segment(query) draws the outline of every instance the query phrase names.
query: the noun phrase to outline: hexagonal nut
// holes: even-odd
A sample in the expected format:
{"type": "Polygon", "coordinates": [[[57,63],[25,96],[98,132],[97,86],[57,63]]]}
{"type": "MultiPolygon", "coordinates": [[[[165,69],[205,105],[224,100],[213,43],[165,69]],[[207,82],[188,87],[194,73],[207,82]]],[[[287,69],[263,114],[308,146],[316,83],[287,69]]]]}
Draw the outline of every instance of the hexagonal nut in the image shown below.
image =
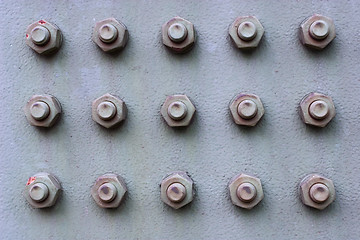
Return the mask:
{"type": "Polygon", "coordinates": [[[335,26],[333,20],[325,16],[315,14],[308,18],[301,23],[299,30],[299,37],[302,44],[309,47],[320,50],[324,48],[336,37],[335,26]]]}
{"type": "Polygon", "coordinates": [[[162,40],[164,45],[173,51],[177,53],[183,53],[189,51],[193,47],[196,38],[194,26],[191,22],[180,17],[174,17],[162,26],[162,40]]]}
{"type": "Polygon", "coordinates": [[[229,106],[230,111],[234,121],[236,124],[246,126],[255,126],[260,120],[263,116],[265,112],[263,105],[260,99],[257,95],[251,94],[241,93],[236,96],[233,99],[230,103],[229,106]]]}
{"type": "Polygon", "coordinates": [[[94,29],[92,39],[98,46],[101,49],[105,52],[113,52],[121,50],[126,46],[128,40],[129,34],[126,26],[122,23],[114,18],[110,18],[103,20],[96,23],[94,29]]]}
{"type": "Polygon", "coordinates": [[[29,123],[34,126],[43,127],[51,127],[56,123],[60,116],[62,109],[60,103],[54,96],[48,95],[33,95],[27,103],[24,108],[25,115],[29,123]]]}
{"type": "Polygon", "coordinates": [[[178,209],[188,204],[193,200],[195,192],[194,191],[194,184],[191,178],[186,174],[188,173],[180,171],[178,172],[174,172],[169,175],[163,179],[160,186],[161,190],[161,200],[166,204],[174,209],[178,209]]]}
{"type": "Polygon", "coordinates": [[[91,194],[97,205],[103,208],[117,208],[124,199],[127,189],[126,185],[124,181],[121,176],[112,173],[108,173],[98,177],[95,183],[91,189],[91,194]]]}
{"type": "Polygon", "coordinates": [[[236,18],[234,22],[230,25],[229,30],[229,34],[233,42],[237,48],[242,49],[252,49],[257,47],[261,40],[264,34],[264,29],[261,23],[256,17],[252,16],[242,16],[237,18],[236,18]]]}
{"type": "Polygon", "coordinates": [[[59,50],[61,46],[62,42],[62,34],[60,30],[56,25],[49,22],[45,20],[41,20],[29,25],[26,31],[26,44],[30,47],[36,52],[44,55],[51,54],[59,50]]]}
{"type": "Polygon", "coordinates": [[[325,95],[320,93],[312,92],[307,95],[301,100],[299,108],[299,113],[304,123],[307,124],[319,127],[324,127],[335,117],[336,113],[334,104],[331,97],[325,95]]]}
{"type": "Polygon", "coordinates": [[[305,205],[321,210],[328,206],[334,201],[336,196],[334,184],[333,184],[332,180],[318,174],[310,174],[304,178],[301,182],[299,187],[300,189],[300,196],[301,200],[305,205]]]}
{"type": "Polygon", "coordinates": [[[106,128],[111,128],[116,126],[126,119],[127,113],[127,108],[125,102],[118,98],[108,93],[94,100],[92,104],[92,119],[96,122],[102,126],[106,128]]]}
{"type": "Polygon", "coordinates": [[[62,190],[61,184],[56,178],[56,177],[48,173],[42,172],[36,174],[28,179],[23,194],[25,198],[28,202],[33,208],[45,208],[53,206],[56,202],[62,190]]]}
{"type": "Polygon", "coordinates": [[[186,95],[173,95],[167,97],[161,108],[161,113],[163,117],[167,124],[171,127],[181,127],[188,126],[190,123],[193,117],[196,110],[195,107],[190,100],[186,95]]]}
{"type": "Polygon", "coordinates": [[[256,206],[264,197],[264,195],[260,179],[252,176],[241,173],[233,178],[230,182],[228,186],[231,200],[233,204],[241,208],[250,209],[256,206]]]}

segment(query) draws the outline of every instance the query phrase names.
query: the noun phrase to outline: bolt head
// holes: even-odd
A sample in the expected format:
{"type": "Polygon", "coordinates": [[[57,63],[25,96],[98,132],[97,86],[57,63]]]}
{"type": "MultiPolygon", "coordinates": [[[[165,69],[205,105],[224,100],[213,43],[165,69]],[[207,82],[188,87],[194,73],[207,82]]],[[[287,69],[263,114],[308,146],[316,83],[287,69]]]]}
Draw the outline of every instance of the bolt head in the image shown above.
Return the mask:
{"type": "Polygon", "coordinates": [[[167,198],[172,202],[178,203],[182,201],[183,201],[186,196],[186,189],[184,185],[180,183],[173,183],[168,186],[166,193],[167,194],[167,198]]]}
{"type": "Polygon", "coordinates": [[[310,174],[303,179],[300,184],[300,196],[301,200],[305,205],[321,210],[325,208],[331,204],[335,199],[335,188],[332,180],[318,174],[310,174]]]}
{"type": "Polygon", "coordinates": [[[34,44],[39,45],[45,45],[50,39],[50,34],[49,30],[45,27],[41,26],[37,26],[31,30],[31,39],[34,44]]]}
{"type": "Polygon", "coordinates": [[[59,118],[62,111],[60,103],[54,96],[48,95],[33,95],[27,103],[24,108],[25,115],[29,123],[34,126],[43,127],[50,127],[54,125],[59,118]]]}
{"type": "Polygon", "coordinates": [[[173,96],[168,96],[165,101],[161,108],[161,113],[163,117],[167,124],[171,127],[179,127],[188,126],[190,123],[195,113],[195,107],[190,100],[186,95],[171,95],[173,96]]]}
{"type": "Polygon", "coordinates": [[[49,192],[48,187],[44,184],[40,182],[38,183],[33,184],[29,191],[29,195],[32,200],[36,202],[41,202],[45,200],[48,196],[49,192]]]}
{"type": "Polygon", "coordinates": [[[32,117],[36,120],[40,121],[48,117],[50,113],[50,109],[48,105],[44,102],[40,101],[33,103],[30,108],[30,113],[32,117]]]}
{"type": "Polygon", "coordinates": [[[229,30],[229,34],[233,42],[237,48],[242,49],[252,49],[257,47],[261,40],[264,34],[264,29],[261,23],[256,17],[252,16],[242,16],[237,18],[236,18],[234,22],[230,25],[229,30]]]}
{"type": "Polygon", "coordinates": [[[258,123],[265,113],[263,105],[259,97],[253,94],[249,94],[241,93],[236,96],[232,100],[229,105],[230,112],[232,116],[235,123],[239,125],[248,126],[254,126],[258,123]]]}
{"type": "Polygon", "coordinates": [[[117,190],[114,184],[110,183],[103,183],[98,189],[98,195],[100,200],[107,203],[113,201],[117,194],[117,190]]]}
{"type": "Polygon", "coordinates": [[[161,200],[166,204],[175,209],[178,209],[188,204],[193,200],[194,194],[194,184],[191,178],[184,172],[174,172],[163,179],[160,186],[161,190],[161,200]]]}
{"type": "Polygon", "coordinates": [[[104,208],[117,208],[124,199],[127,189],[126,185],[122,177],[116,174],[109,173],[101,176],[97,179],[91,190],[92,196],[98,206],[104,208]]]}
{"type": "Polygon", "coordinates": [[[299,110],[300,115],[304,123],[310,125],[318,127],[324,127],[335,117],[336,113],[334,104],[331,97],[324,95],[324,94],[312,92],[307,95],[301,100],[299,110]]]}
{"type": "Polygon", "coordinates": [[[59,50],[61,46],[62,42],[62,34],[60,30],[56,25],[49,22],[45,20],[41,20],[29,25],[26,31],[26,44],[30,47],[36,52],[40,54],[45,55],[51,54],[59,50]]]}
{"type": "Polygon", "coordinates": [[[325,48],[336,36],[335,27],[333,20],[325,16],[315,14],[302,22],[300,26],[299,33],[300,40],[303,45],[316,49],[320,50],[325,48]]]}
{"type": "Polygon", "coordinates": [[[118,35],[118,33],[117,29],[114,25],[110,24],[103,24],[99,29],[99,37],[102,42],[107,43],[111,43],[115,41],[118,35]]]}
{"type": "Polygon", "coordinates": [[[249,41],[253,40],[256,36],[257,34],[257,30],[255,24],[249,21],[245,21],[240,24],[238,28],[238,35],[241,39],[245,41],[249,41]]]}
{"type": "Polygon", "coordinates": [[[247,175],[242,173],[234,177],[230,182],[228,186],[231,200],[233,204],[242,208],[250,209],[256,206],[264,197],[264,195],[260,179],[253,176],[247,175]]]}
{"type": "Polygon", "coordinates": [[[113,52],[122,50],[126,45],[129,36],[127,28],[124,24],[114,18],[109,18],[104,20],[103,20],[96,23],[94,29],[92,39],[98,46],[101,49],[105,52],[113,52]]]}
{"type": "Polygon", "coordinates": [[[106,128],[111,128],[119,125],[122,121],[126,119],[127,114],[127,110],[125,102],[118,98],[108,93],[94,100],[92,104],[92,119],[96,122],[102,126],[106,128]]]}
{"type": "Polygon", "coordinates": [[[33,175],[35,176],[30,177],[27,183],[23,193],[24,197],[33,208],[45,208],[53,206],[56,202],[59,196],[62,189],[60,182],[56,178],[56,177],[48,173],[43,172],[33,175]]]}
{"type": "Polygon", "coordinates": [[[162,38],[163,44],[171,50],[177,53],[183,53],[189,51],[193,46],[195,42],[195,32],[194,25],[190,22],[180,17],[174,17],[162,26],[162,38]]]}

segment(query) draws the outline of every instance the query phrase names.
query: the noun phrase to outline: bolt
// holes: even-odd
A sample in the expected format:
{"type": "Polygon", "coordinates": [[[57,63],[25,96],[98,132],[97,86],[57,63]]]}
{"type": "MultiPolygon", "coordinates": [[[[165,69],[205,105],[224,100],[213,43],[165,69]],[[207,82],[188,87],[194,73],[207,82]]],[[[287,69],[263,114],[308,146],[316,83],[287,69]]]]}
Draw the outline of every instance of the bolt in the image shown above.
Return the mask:
{"type": "Polygon", "coordinates": [[[162,41],[164,45],[173,51],[179,53],[183,53],[189,51],[193,46],[195,42],[195,32],[194,25],[190,22],[182,18],[178,17],[174,17],[163,25],[161,30],[162,34],[162,41]]]}
{"type": "Polygon", "coordinates": [[[160,185],[161,192],[160,197],[163,202],[173,208],[178,209],[188,204],[193,200],[194,194],[194,184],[191,178],[184,172],[175,172],[163,179],[160,185]]]}
{"type": "Polygon", "coordinates": [[[246,41],[250,41],[255,38],[257,34],[257,30],[255,24],[249,21],[245,21],[240,24],[237,30],[238,35],[242,40],[246,41]]]}
{"type": "Polygon", "coordinates": [[[39,182],[40,183],[36,183],[33,185],[32,186],[29,191],[29,195],[32,200],[39,203],[43,201],[48,197],[49,193],[48,187],[43,183],[39,182]]]}
{"type": "Polygon", "coordinates": [[[23,192],[24,196],[30,205],[35,208],[44,208],[53,206],[56,202],[62,190],[60,182],[56,178],[55,176],[45,172],[41,172],[34,175],[29,178],[26,184],[26,186],[23,192]]]}
{"type": "Polygon", "coordinates": [[[99,37],[102,42],[107,43],[111,43],[115,41],[118,35],[118,32],[116,28],[113,24],[108,23],[103,25],[99,28],[99,37]]]}
{"type": "Polygon", "coordinates": [[[249,99],[247,99],[242,101],[241,101],[238,106],[237,111],[241,118],[246,119],[251,119],[255,117],[257,113],[258,109],[256,103],[253,101],[249,99]]]}
{"type": "Polygon", "coordinates": [[[54,96],[48,95],[33,95],[24,107],[24,111],[27,119],[31,125],[41,127],[50,127],[54,125],[59,118],[61,111],[61,106],[58,100],[54,96]]]}
{"type": "Polygon", "coordinates": [[[100,103],[97,108],[97,113],[99,117],[103,120],[107,121],[113,119],[117,112],[116,106],[111,102],[109,101],[105,101],[101,103],[100,103]]]}
{"type": "Polygon", "coordinates": [[[91,194],[96,203],[99,207],[106,208],[117,208],[124,199],[127,189],[126,185],[124,181],[121,176],[116,174],[108,173],[98,177],[95,183],[91,189],[91,194]]]}
{"type": "Polygon", "coordinates": [[[263,199],[264,195],[260,179],[253,176],[248,175],[244,174],[239,174],[233,178],[230,182],[228,186],[232,203],[237,206],[248,209],[250,209],[254,207],[263,199]]]}
{"type": "Polygon", "coordinates": [[[323,203],[328,199],[330,195],[330,191],[328,187],[325,184],[321,183],[317,183],[313,185],[312,185],[309,191],[309,194],[312,200],[317,203],[323,203]]]}
{"type": "Polygon", "coordinates": [[[184,41],[187,36],[187,30],[184,24],[180,23],[173,23],[168,29],[168,35],[170,39],[174,42],[178,43],[184,41]]]}
{"type": "Polygon", "coordinates": [[[50,33],[48,29],[42,26],[38,26],[33,29],[32,28],[31,35],[31,39],[33,43],[39,46],[45,45],[50,39],[50,33]]]}
{"type": "Polygon", "coordinates": [[[318,174],[310,174],[303,179],[300,184],[300,196],[301,200],[305,205],[321,210],[325,208],[331,204],[335,199],[335,187],[332,180],[318,174]]]}
{"type": "Polygon", "coordinates": [[[49,106],[44,102],[40,101],[33,103],[30,108],[30,113],[32,117],[36,120],[40,121],[48,117],[48,116],[50,112],[49,106]]]}
{"type": "Polygon", "coordinates": [[[325,119],[329,112],[329,107],[327,103],[325,101],[321,100],[317,100],[310,104],[309,109],[309,114],[310,114],[312,118],[319,120],[325,119]]]}
{"type": "Polygon", "coordinates": [[[257,195],[257,191],[254,185],[250,183],[246,182],[241,184],[240,184],[237,189],[237,191],[236,193],[238,198],[242,201],[247,203],[250,202],[255,199],[256,195],[257,195]]]}
{"type": "Polygon", "coordinates": [[[309,32],[312,38],[316,39],[317,40],[322,40],[326,38],[329,34],[329,26],[326,21],[321,20],[317,20],[310,25],[309,32]]]}
{"type": "Polygon", "coordinates": [[[184,185],[180,183],[171,183],[167,189],[166,194],[168,198],[171,202],[178,203],[182,201],[186,196],[186,189],[184,185]]]}
{"type": "Polygon", "coordinates": [[[98,195],[101,201],[108,203],[112,201],[116,197],[117,193],[117,190],[114,184],[108,182],[101,185],[98,189],[98,195]]]}
{"type": "Polygon", "coordinates": [[[181,120],[186,117],[187,111],[187,105],[180,101],[176,101],[172,103],[171,103],[168,108],[168,115],[174,120],[181,120]]]}

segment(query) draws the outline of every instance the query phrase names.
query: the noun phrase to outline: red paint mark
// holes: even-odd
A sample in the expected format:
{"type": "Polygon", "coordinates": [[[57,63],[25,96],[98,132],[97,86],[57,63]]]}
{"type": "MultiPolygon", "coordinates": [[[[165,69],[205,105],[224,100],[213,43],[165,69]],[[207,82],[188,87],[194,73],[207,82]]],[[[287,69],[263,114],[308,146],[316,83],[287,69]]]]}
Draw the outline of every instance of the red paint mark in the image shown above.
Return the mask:
{"type": "Polygon", "coordinates": [[[39,23],[41,24],[45,24],[47,22],[43,20],[40,20],[39,23]]]}
{"type": "Polygon", "coordinates": [[[36,177],[30,177],[27,182],[26,185],[29,185],[36,180],[36,177]]]}
{"type": "Polygon", "coordinates": [[[26,38],[30,37],[28,36],[30,35],[26,34],[26,38]]]}

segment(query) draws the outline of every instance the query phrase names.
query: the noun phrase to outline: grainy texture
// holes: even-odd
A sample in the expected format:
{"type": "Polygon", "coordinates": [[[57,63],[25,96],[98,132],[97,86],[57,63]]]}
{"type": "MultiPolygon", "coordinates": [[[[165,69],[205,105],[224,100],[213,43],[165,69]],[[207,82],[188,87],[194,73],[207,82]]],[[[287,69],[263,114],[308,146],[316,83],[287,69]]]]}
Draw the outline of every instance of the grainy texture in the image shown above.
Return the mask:
{"type": "Polygon", "coordinates": [[[360,6],[358,0],[342,1],[268,1],[264,0],[182,1],[90,1],[9,0],[0,2],[0,63],[2,112],[0,116],[1,135],[0,150],[0,230],[2,239],[250,239],[360,239],[360,202],[359,124],[360,64],[359,51],[360,29],[360,6]],[[29,176],[41,171],[53,173],[61,181],[64,191],[54,208],[40,210],[32,209],[21,194],[29,176]],[[319,172],[333,180],[338,198],[322,212],[305,207],[299,199],[298,185],[302,178],[313,172],[319,172]],[[312,51],[301,44],[298,37],[298,29],[301,22],[315,12],[331,17],[335,22],[337,38],[324,51],[312,51]],[[191,204],[176,211],[161,202],[159,183],[169,172],[186,170],[195,182],[196,196],[191,204]],[[52,129],[39,129],[28,124],[21,108],[33,94],[46,94],[55,95],[62,104],[63,112],[59,122],[52,129]],[[44,57],[33,52],[25,43],[25,30],[30,23],[43,18],[54,23],[62,30],[64,40],[61,48],[54,56],[44,57]],[[313,90],[330,95],[335,103],[337,114],[327,127],[320,129],[306,126],[299,117],[298,106],[302,97],[313,90]],[[161,25],[177,14],[194,23],[197,33],[197,41],[192,51],[182,55],[173,54],[163,46],[161,39],[161,25]],[[129,42],[125,49],[117,55],[104,54],[90,39],[96,21],[115,16],[129,28],[129,42]],[[129,194],[118,209],[109,210],[98,208],[89,191],[97,176],[109,171],[120,174],[126,182],[129,194]],[[265,197],[261,203],[250,211],[242,210],[232,204],[229,198],[227,186],[230,179],[241,171],[261,178],[265,197]],[[91,101],[108,92],[121,96],[128,106],[128,118],[120,128],[109,130],[102,127],[91,120],[91,101]],[[245,54],[234,47],[228,36],[228,28],[235,18],[242,15],[255,15],[265,27],[265,36],[255,51],[245,54]],[[261,122],[252,129],[237,126],[231,118],[228,107],[231,98],[239,92],[250,92],[261,96],[266,113],[261,122]],[[173,129],[167,126],[159,112],[166,95],[188,94],[197,108],[193,123],[185,129],[173,129]]]}

